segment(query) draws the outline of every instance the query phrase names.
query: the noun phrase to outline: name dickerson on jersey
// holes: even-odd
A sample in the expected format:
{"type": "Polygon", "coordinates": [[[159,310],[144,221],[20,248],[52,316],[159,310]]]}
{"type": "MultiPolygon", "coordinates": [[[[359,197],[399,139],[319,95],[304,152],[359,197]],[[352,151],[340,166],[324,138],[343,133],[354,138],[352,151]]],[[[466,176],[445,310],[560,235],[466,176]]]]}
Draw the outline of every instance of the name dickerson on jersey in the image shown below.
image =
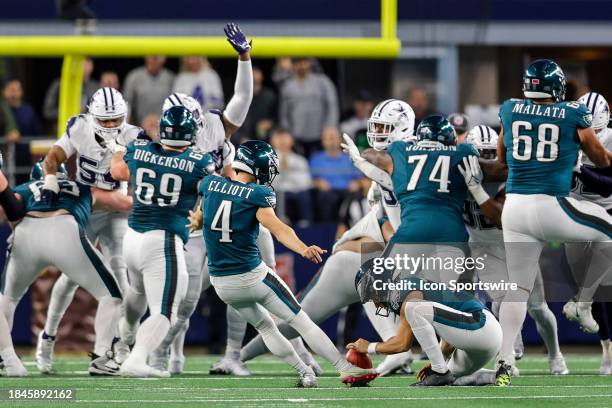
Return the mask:
{"type": "Polygon", "coordinates": [[[136,160],[150,163],[166,167],[173,168],[192,173],[195,167],[195,162],[190,161],[182,158],[165,156],[160,156],[148,151],[137,149],[134,154],[134,159],[136,160]]]}

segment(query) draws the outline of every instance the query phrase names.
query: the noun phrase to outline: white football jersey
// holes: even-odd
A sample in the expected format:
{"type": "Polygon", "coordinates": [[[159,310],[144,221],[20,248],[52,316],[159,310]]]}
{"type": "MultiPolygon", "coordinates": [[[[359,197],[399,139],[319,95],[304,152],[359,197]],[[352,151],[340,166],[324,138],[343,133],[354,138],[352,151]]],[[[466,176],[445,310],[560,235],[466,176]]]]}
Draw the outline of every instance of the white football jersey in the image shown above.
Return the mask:
{"type": "MultiPolygon", "coordinates": [[[[90,114],[80,114],[69,119],[65,133],[55,144],[63,149],[67,157],[77,154],[77,181],[84,184],[107,190],[112,190],[120,188],[120,183],[114,180],[110,174],[110,164],[112,153],[108,148],[102,146],[97,140],[103,140],[94,133],[93,118],[90,114]]],[[[125,146],[137,138],[142,129],[132,125],[126,124],[124,129],[118,137],[117,143],[125,146]]]]}
{"type": "MultiPolygon", "coordinates": [[[[480,243],[491,242],[503,242],[503,231],[495,226],[495,224],[485,217],[482,213],[479,206],[468,193],[468,197],[464,204],[464,210],[463,214],[465,223],[468,229],[470,242],[480,243]]],[[[505,182],[503,183],[483,183],[483,187],[490,197],[494,197],[505,188],[505,182]]]]}
{"type": "Polygon", "coordinates": [[[378,189],[380,193],[380,205],[390,222],[392,227],[396,232],[401,222],[401,210],[399,202],[396,197],[393,191],[387,189],[381,186],[376,183],[373,183],[378,189]]]}
{"type": "Polygon", "coordinates": [[[210,153],[213,158],[216,172],[221,174],[223,167],[231,163],[233,159],[233,153],[235,150],[229,141],[226,140],[225,130],[222,119],[222,113],[218,111],[207,111],[203,116],[203,126],[197,134],[195,142],[196,147],[205,153],[210,153]]]}
{"type": "MultiPolygon", "coordinates": [[[[581,180],[574,178],[570,195],[573,198],[580,200],[585,200],[593,202],[601,206],[607,210],[612,208],[612,196],[608,197],[603,197],[593,192],[585,191],[585,187],[581,180]]],[[[608,128],[605,128],[597,135],[604,147],[608,150],[612,150],[612,129],[608,128]]],[[[592,161],[584,154],[582,156],[582,164],[591,167],[596,167],[592,161]]]]}

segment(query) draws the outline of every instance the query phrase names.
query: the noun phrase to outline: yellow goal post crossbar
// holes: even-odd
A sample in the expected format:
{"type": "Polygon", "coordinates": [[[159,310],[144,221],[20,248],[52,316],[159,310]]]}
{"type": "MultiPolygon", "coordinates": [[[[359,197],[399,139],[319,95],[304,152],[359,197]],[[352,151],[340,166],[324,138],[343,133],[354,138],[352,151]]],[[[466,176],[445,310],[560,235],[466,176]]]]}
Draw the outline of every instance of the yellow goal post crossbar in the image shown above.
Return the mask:
{"type": "MultiPolygon", "coordinates": [[[[227,57],[236,56],[235,52],[224,37],[135,36],[0,36],[0,56],[23,56],[43,57],[64,56],[62,67],[58,119],[58,136],[62,135],[66,123],[70,116],[80,113],[83,63],[86,56],[101,57],[130,57],[161,54],[168,56],[203,55],[214,57],[227,57]]],[[[342,37],[253,37],[254,47],[252,53],[253,57],[306,56],[326,58],[395,58],[400,54],[401,43],[397,37],[397,0],[381,0],[381,36],[360,38],[342,37]]]]}

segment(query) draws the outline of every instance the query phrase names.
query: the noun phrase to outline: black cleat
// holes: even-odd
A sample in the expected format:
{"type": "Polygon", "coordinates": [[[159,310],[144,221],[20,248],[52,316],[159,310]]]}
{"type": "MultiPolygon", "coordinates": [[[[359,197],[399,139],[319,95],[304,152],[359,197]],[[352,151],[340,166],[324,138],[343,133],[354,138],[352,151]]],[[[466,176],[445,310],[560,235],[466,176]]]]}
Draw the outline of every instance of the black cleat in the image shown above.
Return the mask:
{"type": "Polygon", "coordinates": [[[511,385],[511,366],[507,364],[501,359],[498,363],[498,368],[496,372],[495,379],[495,386],[507,386],[511,385]]]}
{"type": "Polygon", "coordinates": [[[448,369],[445,373],[441,373],[435,372],[430,366],[426,368],[425,374],[425,378],[421,381],[411,385],[414,386],[441,386],[452,385],[455,380],[454,375],[448,369]]]}

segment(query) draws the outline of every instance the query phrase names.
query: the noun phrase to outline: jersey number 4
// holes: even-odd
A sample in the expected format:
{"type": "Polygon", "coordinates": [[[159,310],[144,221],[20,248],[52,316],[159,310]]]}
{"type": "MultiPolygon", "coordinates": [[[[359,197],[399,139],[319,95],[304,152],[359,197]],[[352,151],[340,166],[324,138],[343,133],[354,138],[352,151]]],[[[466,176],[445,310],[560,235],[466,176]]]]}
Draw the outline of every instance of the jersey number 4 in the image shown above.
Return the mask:
{"type": "MultiPolygon", "coordinates": [[[[535,160],[542,162],[550,162],[556,160],[558,156],[559,127],[554,124],[543,123],[538,126],[537,131],[537,139],[535,153],[535,160]]],[[[520,161],[527,161],[532,159],[533,147],[533,139],[531,135],[520,134],[523,130],[528,132],[533,130],[532,123],[525,121],[514,121],[512,125],[513,148],[512,153],[513,158],[520,161]]]]}
{"type": "MultiPolygon", "coordinates": [[[[432,182],[437,182],[439,185],[437,192],[446,193],[450,192],[448,188],[449,182],[450,156],[439,155],[430,173],[428,180],[432,182]]],[[[407,190],[411,191],[415,190],[420,179],[423,169],[428,158],[428,155],[414,155],[408,157],[408,164],[416,164],[407,186],[407,190]]]]}
{"type": "Polygon", "coordinates": [[[225,243],[232,243],[231,234],[233,231],[230,227],[231,221],[231,217],[232,201],[227,200],[223,200],[220,205],[215,214],[211,226],[211,230],[221,232],[221,237],[218,242],[225,243]]]}

